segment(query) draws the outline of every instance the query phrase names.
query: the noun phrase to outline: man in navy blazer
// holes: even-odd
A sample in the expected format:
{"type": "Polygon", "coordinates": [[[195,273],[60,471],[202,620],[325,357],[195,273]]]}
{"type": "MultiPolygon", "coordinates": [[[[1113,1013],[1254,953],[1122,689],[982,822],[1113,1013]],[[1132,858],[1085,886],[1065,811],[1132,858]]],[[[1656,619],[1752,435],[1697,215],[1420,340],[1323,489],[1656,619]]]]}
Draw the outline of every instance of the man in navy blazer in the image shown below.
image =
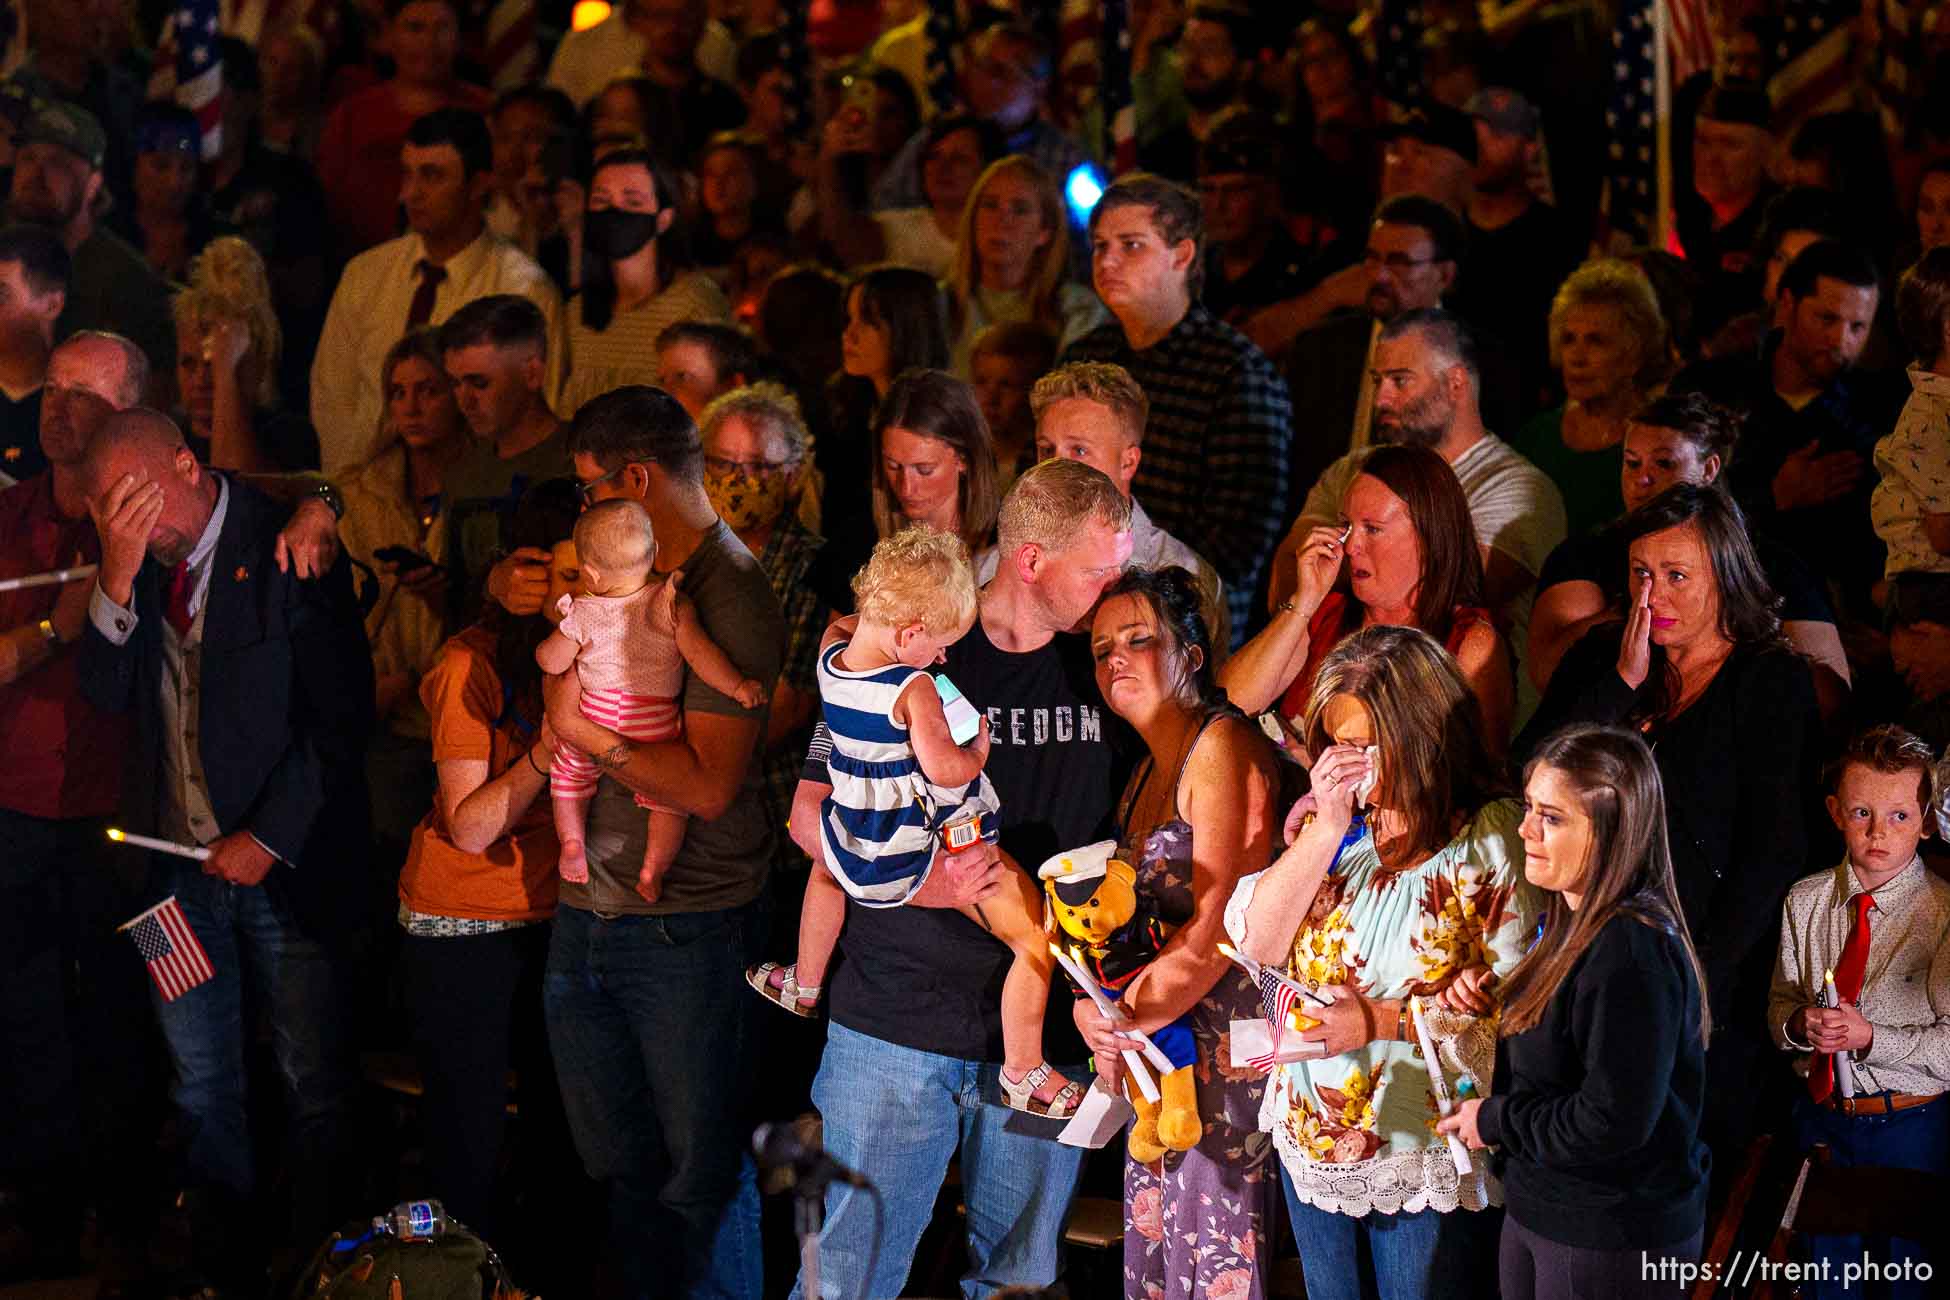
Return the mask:
{"type": "Polygon", "coordinates": [[[96,706],[136,718],[122,812],[127,829],[209,848],[208,861],[158,855],[152,867],[156,900],[173,893],[216,970],[213,980],[157,1006],[178,1074],[174,1097],[184,1121],[191,1229],[202,1282],[248,1286],[267,1236],[252,1227],[256,1180],[245,1109],[243,989],[247,977],[270,1017],[293,1130],[285,1164],[294,1174],[296,1231],[321,1234],[332,1221],[327,1172],[333,1164],[334,1131],[352,1084],[335,947],[359,919],[369,850],[362,756],[374,699],[370,657],[343,560],[321,579],[306,582],[279,571],[273,554],[286,511],[259,493],[198,464],[173,422],[158,412],[136,407],[109,417],[89,448],[86,480],[102,558],[79,656],[82,688],[96,706]]]}

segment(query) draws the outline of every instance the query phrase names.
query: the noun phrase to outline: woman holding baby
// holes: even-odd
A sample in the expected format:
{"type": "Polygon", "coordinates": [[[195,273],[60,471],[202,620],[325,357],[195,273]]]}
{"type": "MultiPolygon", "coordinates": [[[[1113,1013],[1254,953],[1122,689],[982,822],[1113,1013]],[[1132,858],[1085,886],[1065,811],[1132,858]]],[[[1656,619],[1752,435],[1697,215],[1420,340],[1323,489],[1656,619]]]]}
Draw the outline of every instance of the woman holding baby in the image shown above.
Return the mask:
{"type": "Polygon", "coordinates": [[[1260,1118],[1281,1158],[1284,1190],[1312,1300],[1442,1300],[1479,1294],[1496,1237],[1496,1217],[1481,1212],[1502,1200],[1482,1151],[1468,1155],[1468,1173],[1458,1174],[1450,1146],[1433,1129],[1438,1107],[1418,1041],[1417,1018],[1433,1038],[1447,1092],[1465,1078],[1479,1097],[1489,1091],[1495,1045],[1492,990],[1520,961],[1534,934],[1540,903],[1524,876],[1519,807],[1485,744],[1480,704],[1454,658],[1425,631],[1389,626],[1354,630],[1320,660],[1300,721],[1299,737],[1312,759],[1312,792],[1287,818],[1287,848],[1267,870],[1242,881],[1226,911],[1226,927],[1246,955],[1316,991],[1320,1003],[1295,1007],[1318,1024],[1283,1031],[1260,1118]],[[1363,1287],[1362,1254],[1372,1259],[1372,1287],[1363,1287]]]}

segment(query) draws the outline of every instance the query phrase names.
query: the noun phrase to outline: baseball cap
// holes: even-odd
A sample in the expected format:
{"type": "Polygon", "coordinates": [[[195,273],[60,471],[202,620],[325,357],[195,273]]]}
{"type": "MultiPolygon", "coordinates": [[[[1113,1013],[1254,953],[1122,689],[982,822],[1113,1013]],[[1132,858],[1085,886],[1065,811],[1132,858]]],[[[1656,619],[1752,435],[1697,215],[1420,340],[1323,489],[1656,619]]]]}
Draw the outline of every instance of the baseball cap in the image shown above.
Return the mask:
{"type": "Polygon", "coordinates": [[[1504,87],[1492,86],[1480,89],[1471,96],[1465,107],[1465,112],[1474,119],[1480,120],[1499,133],[1533,140],[1539,132],[1541,114],[1522,94],[1504,87]]]}
{"type": "Polygon", "coordinates": [[[102,165],[106,143],[105,133],[96,118],[86,110],[66,101],[44,99],[33,102],[17,136],[17,144],[48,143],[61,146],[96,168],[102,165]]]}
{"type": "Polygon", "coordinates": [[[1477,147],[1473,122],[1469,116],[1453,108],[1437,103],[1429,103],[1415,107],[1402,120],[1383,129],[1380,136],[1387,140],[1409,138],[1455,153],[1472,163],[1476,161],[1477,147]]]}

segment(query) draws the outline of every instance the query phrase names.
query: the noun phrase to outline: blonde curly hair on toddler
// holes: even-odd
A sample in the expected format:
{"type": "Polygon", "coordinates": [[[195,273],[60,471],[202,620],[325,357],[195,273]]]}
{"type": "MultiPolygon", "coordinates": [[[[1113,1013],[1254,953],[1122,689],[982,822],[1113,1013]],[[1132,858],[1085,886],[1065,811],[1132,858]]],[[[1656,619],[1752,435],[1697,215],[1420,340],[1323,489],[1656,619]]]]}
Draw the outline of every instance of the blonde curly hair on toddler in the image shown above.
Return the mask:
{"type": "Polygon", "coordinates": [[[968,548],[957,536],[916,524],[878,542],[869,560],[851,582],[860,619],[894,628],[919,621],[930,635],[944,635],[970,626],[977,611],[977,591],[968,548]]]}

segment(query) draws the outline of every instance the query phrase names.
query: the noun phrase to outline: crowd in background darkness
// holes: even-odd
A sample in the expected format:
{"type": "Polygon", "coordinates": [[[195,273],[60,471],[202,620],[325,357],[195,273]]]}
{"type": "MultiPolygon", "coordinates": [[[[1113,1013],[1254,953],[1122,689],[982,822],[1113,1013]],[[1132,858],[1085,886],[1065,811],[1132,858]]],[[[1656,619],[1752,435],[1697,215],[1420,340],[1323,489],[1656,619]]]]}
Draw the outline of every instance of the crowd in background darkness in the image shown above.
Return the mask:
{"type": "MultiPolygon", "coordinates": [[[[1827,1146],[1841,1165],[1950,1169],[1950,572],[1950,51],[1930,9],[1902,0],[1675,1],[1667,149],[1630,120],[1646,5],[1242,0],[512,0],[5,0],[0,39],[0,1283],[90,1275],[105,1298],[282,1296],[328,1233],[412,1197],[435,1197],[542,1296],[799,1296],[788,1208],[762,1196],[753,1126],[815,1112],[826,1151],[877,1187],[828,1190],[821,1295],[1114,1293],[1264,1300],[1294,1253],[1313,1300],[1677,1295],[1643,1259],[1698,1259],[1748,1163],[1827,1146]],[[1046,861],[1109,839],[1157,950],[1118,972],[1115,1016],[1076,994],[1034,941],[1046,861]],[[1054,1140],[1085,1088],[1120,1089],[1133,1029],[1187,1044],[1193,1136],[1151,1116],[1096,1154],[1054,1140]],[[162,988],[119,925],[171,897],[212,971],[191,989],[162,988]],[[1062,1244],[1078,1195],[1123,1198],[1121,1264],[1093,1271],[1062,1244]],[[1241,1024],[1284,1012],[1220,943],[1320,994],[1250,1062],[1241,1024]],[[984,810],[973,847],[945,848],[938,799],[984,810]],[[205,849],[196,859],[114,843],[110,827],[205,849]],[[935,668],[983,724],[960,745],[935,668]],[[1421,1032],[1459,1106],[1440,1125],[1421,1032]],[[654,698],[602,685],[636,673],[679,684],[654,698]]],[[[1803,1256],[1889,1265],[1868,1295],[1924,1296],[1950,1253],[1899,1236],[1798,1239],[1803,1256]]]]}

